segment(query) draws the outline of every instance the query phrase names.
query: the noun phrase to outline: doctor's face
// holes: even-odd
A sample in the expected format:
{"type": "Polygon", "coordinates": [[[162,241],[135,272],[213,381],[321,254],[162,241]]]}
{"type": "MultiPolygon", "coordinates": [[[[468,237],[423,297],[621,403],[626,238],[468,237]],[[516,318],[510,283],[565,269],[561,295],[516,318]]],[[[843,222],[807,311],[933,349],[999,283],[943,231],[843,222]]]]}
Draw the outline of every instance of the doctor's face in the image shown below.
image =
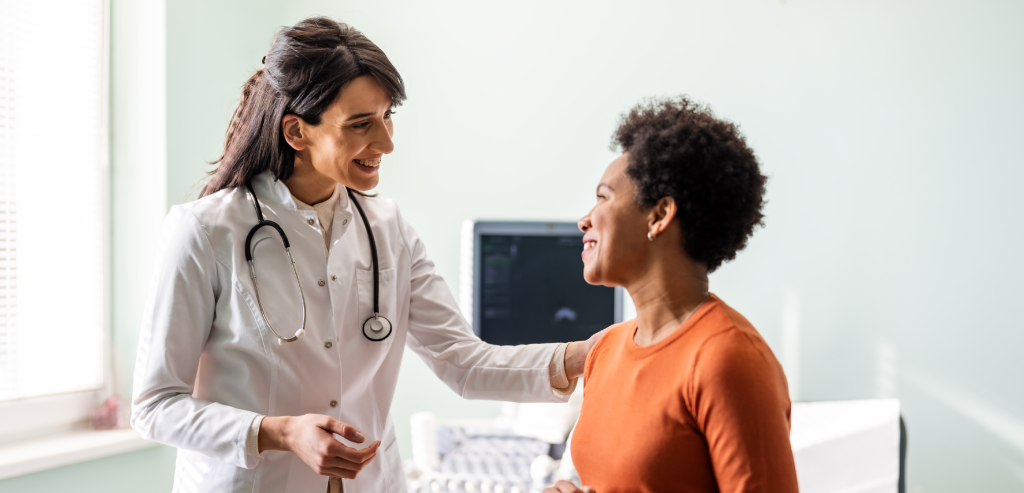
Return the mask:
{"type": "Polygon", "coordinates": [[[650,244],[646,236],[648,229],[648,215],[635,203],[635,187],[625,172],[628,162],[628,154],[623,154],[608,166],[596,190],[596,204],[590,212],[578,221],[578,228],[584,232],[582,257],[584,265],[584,278],[589,284],[611,286],[628,286],[630,280],[641,274],[650,244]]]}
{"type": "Polygon", "coordinates": [[[320,125],[302,125],[302,138],[306,146],[298,154],[299,159],[307,160],[317,172],[352,189],[363,191],[375,188],[379,180],[379,171],[383,156],[392,152],[394,148],[393,142],[392,99],[372,76],[360,76],[341,88],[339,95],[323,114],[320,125]]]}

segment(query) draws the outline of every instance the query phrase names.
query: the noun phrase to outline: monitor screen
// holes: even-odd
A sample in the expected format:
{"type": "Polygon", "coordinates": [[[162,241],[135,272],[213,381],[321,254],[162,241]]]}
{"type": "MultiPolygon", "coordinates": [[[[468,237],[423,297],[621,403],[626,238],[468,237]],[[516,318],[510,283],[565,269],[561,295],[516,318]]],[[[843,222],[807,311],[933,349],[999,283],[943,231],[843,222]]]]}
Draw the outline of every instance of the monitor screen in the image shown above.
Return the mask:
{"type": "Polygon", "coordinates": [[[475,310],[476,331],[485,342],[501,345],[564,342],[583,340],[616,322],[616,298],[614,288],[588,285],[583,278],[582,233],[578,233],[537,235],[521,234],[479,234],[476,238],[478,256],[476,284],[479,288],[475,310]]]}

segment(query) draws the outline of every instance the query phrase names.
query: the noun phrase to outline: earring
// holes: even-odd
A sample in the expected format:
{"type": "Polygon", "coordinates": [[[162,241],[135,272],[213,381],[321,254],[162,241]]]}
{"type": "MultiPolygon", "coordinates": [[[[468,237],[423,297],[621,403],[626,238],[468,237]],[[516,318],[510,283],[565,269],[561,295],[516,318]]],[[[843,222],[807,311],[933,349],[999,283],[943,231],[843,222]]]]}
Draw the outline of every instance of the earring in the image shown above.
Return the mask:
{"type": "Polygon", "coordinates": [[[654,241],[655,237],[649,231],[647,234],[647,238],[651,241],[654,241]]]}

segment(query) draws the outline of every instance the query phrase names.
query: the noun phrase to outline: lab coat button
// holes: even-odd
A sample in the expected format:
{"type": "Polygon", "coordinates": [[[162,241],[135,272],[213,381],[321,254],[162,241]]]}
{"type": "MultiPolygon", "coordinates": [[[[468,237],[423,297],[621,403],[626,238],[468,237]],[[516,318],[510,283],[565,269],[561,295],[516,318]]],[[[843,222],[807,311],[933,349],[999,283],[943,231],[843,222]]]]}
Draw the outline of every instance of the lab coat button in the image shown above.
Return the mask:
{"type": "Polygon", "coordinates": [[[325,348],[331,348],[333,345],[334,344],[330,341],[328,341],[324,343],[325,348]]]}
{"type": "Polygon", "coordinates": [[[318,285],[322,287],[325,286],[326,283],[325,282],[323,279],[321,279],[318,281],[318,285]]]}
{"type": "Polygon", "coordinates": [[[307,220],[307,222],[309,225],[313,225],[314,223],[314,219],[311,218],[307,220]]]}
{"type": "Polygon", "coordinates": [[[336,281],[337,280],[337,276],[336,275],[332,275],[331,278],[332,281],[336,281]]]}
{"type": "Polygon", "coordinates": [[[337,407],[338,402],[336,400],[332,400],[330,403],[330,405],[332,408],[337,407]]]}

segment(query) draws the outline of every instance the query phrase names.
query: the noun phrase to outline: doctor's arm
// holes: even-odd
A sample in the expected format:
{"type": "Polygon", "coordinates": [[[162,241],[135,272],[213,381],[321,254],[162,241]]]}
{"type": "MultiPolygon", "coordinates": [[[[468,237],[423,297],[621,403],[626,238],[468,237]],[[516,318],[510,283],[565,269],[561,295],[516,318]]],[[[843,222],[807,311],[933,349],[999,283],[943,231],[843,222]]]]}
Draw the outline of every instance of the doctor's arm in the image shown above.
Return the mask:
{"type": "Polygon", "coordinates": [[[413,228],[399,215],[401,233],[410,258],[410,280],[409,338],[407,343],[439,378],[463,398],[500,400],[522,402],[564,402],[575,387],[578,376],[582,374],[587,352],[593,343],[584,340],[567,344],[542,344],[511,346],[498,346],[485,343],[474,334],[470,325],[462,315],[445,281],[436,272],[435,265],[427,254],[423,243],[413,228]]]}
{"type": "Polygon", "coordinates": [[[253,468],[259,461],[247,454],[244,447],[249,425],[257,415],[251,412],[192,397],[202,351],[209,336],[214,316],[216,294],[221,288],[217,282],[217,265],[210,242],[201,224],[190,210],[179,206],[171,209],[164,223],[157,253],[157,265],[144,312],[134,375],[131,426],[145,438],[175,447],[195,451],[239,467],[253,468]]]}

